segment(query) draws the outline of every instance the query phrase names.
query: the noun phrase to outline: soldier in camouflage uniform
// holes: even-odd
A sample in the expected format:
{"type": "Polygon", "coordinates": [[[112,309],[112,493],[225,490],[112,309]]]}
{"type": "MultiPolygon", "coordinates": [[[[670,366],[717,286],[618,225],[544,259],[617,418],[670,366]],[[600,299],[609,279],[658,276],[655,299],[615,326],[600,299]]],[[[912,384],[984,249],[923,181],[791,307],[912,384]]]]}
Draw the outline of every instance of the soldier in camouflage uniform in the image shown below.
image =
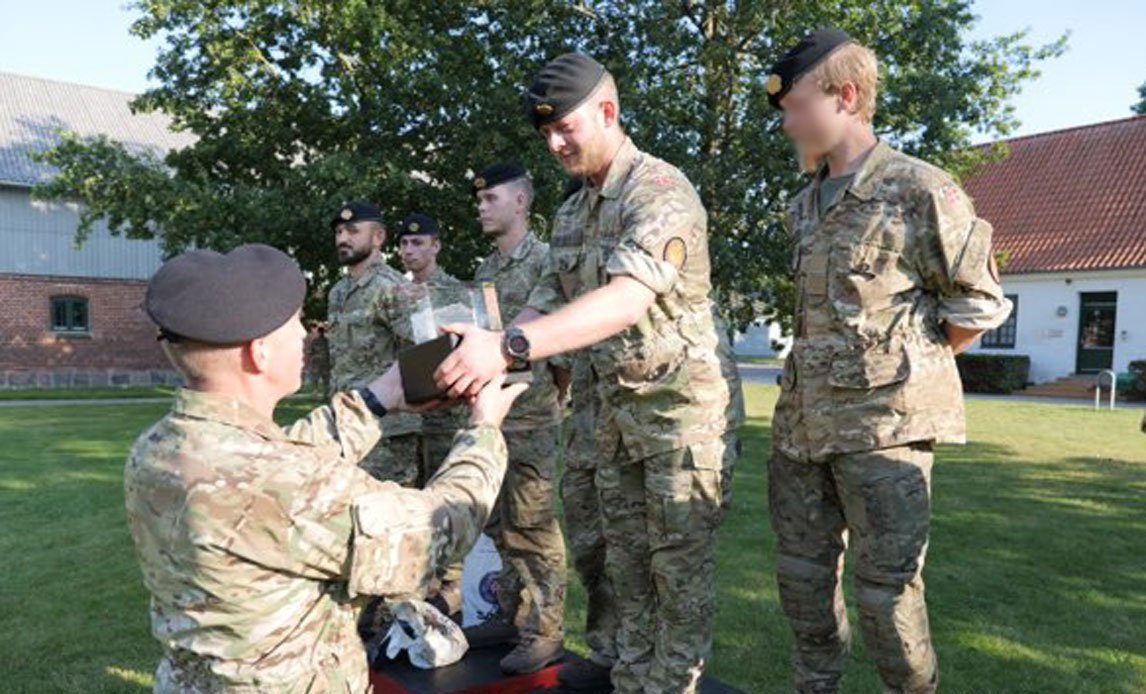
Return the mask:
{"type": "Polygon", "coordinates": [[[359,389],[341,393],[288,428],[280,428],[271,417],[278,400],[299,388],[305,331],[298,317],[307,283],[290,257],[268,246],[243,246],[226,255],[194,250],[167,262],[150,281],[145,308],[160,328],[165,352],[190,385],[177,393],[172,411],[137,439],[125,467],[125,506],[150,603],[153,633],[163,649],[154,684],[157,694],[275,693],[288,694],[360,694],[369,688],[366,654],[355,630],[356,617],[365,595],[407,599],[424,597],[436,564],[469,551],[496,500],[507,459],[499,425],[521,386],[502,389],[497,381],[474,401],[473,416],[443,467],[423,491],[376,480],[354,464],[378,442],[386,410],[404,407],[397,366],[359,389]]]}
{"type": "MultiPolygon", "coordinates": [[[[414,284],[440,288],[463,287],[463,283],[444,271],[436,261],[441,247],[440,231],[435,219],[420,213],[415,213],[403,220],[399,226],[397,235],[400,257],[414,284]]],[[[466,415],[464,406],[428,411],[421,416],[418,459],[418,480],[423,483],[434,475],[451,449],[456,433],[464,426],[466,415]]],[[[441,587],[433,604],[445,613],[459,619],[462,602],[461,584],[462,564],[458,562],[442,568],[441,587]]],[[[397,303],[389,312],[391,324],[400,325],[398,330],[403,346],[414,342],[409,318],[412,306],[403,296],[393,297],[397,303]]]]}
{"type": "MultiPolygon", "coordinates": [[[[380,253],[386,238],[386,231],[377,208],[368,203],[356,202],[345,205],[332,222],[339,259],[349,273],[334,284],[328,295],[328,317],[331,365],[331,387],[335,392],[361,386],[395,361],[399,344],[395,326],[388,321],[387,315],[373,310],[382,294],[405,282],[405,278],[385,262],[380,253]]],[[[390,413],[384,424],[385,438],[361,462],[362,467],[379,479],[393,481],[412,488],[419,482],[421,444],[418,434],[421,424],[419,415],[409,412],[390,413]]]]}
{"type": "MultiPolygon", "coordinates": [[[[536,672],[563,656],[563,615],[566,583],[564,542],[556,515],[556,467],[561,411],[558,390],[549,362],[537,359],[531,365],[532,382],[503,424],[510,462],[500,499],[489,529],[504,562],[497,591],[501,612],[518,630],[518,646],[500,662],[506,673],[536,672]]],[[[486,166],[474,179],[472,186],[483,231],[495,241],[498,250],[483,261],[475,273],[475,281],[494,283],[503,320],[512,321],[522,310],[542,271],[549,248],[527,228],[533,191],[526,171],[516,164],[502,163],[486,166]]]]}
{"type": "Polygon", "coordinates": [[[546,270],[527,303],[538,317],[499,333],[454,325],[464,340],[439,368],[438,380],[455,395],[468,394],[512,363],[584,348],[597,381],[598,420],[594,435],[600,458],[595,479],[600,496],[606,546],[605,568],[615,592],[620,626],[611,682],[620,693],[694,693],[710,650],[714,599],[714,549],[722,512],[722,474],[729,390],[722,374],[709,296],[711,290],[706,214],[691,184],[678,169],[638,149],[621,128],[615,82],[603,66],[585,55],[569,53],[554,60],[539,73],[527,95],[531,119],[567,173],[587,178],[585,186],[566,200],[557,213],[546,270]]]}
{"type": "Polygon", "coordinates": [[[314,332],[307,347],[307,370],[309,374],[311,384],[323,399],[329,398],[331,394],[330,385],[330,360],[329,341],[326,336],[326,327],[320,323],[314,327],[314,332]]]}
{"type": "Polygon", "coordinates": [[[963,398],[954,356],[980,332],[1003,323],[1011,308],[1000,287],[992,253],[990,224],[976,217],[970,201],[947,173],[878,142],[872,130],[877,74],[875,55],[836,30],[807,36],[776,65],[768,83],[773,104],[784,111],[784,124],[814,181],[792,201],[787,226],[793,245],[798,296],[795,341],[784,366],[781,395],[773,419],[773,451],[769,471],[770,514],[778,540],[777,572],[781,601],[795,634],[794,671],[799,692],[836,693],[848,657],[850,632],[840,584],[847,540],[854,542],[856,595],[867,649],[876,661],[886,693],[934,693],[939,671],[930,637],[922,573],[929,535],[932,444],[964,441],[963,398]]]}

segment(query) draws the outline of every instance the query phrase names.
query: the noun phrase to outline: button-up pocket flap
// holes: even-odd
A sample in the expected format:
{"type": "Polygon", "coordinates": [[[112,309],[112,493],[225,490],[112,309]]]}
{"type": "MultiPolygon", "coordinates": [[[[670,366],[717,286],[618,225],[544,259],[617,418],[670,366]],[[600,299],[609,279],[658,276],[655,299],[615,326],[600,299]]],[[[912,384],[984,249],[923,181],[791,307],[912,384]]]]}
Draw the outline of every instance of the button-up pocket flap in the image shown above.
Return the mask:
{"type": "Polygon", "coordinates": [[[838,388],[861,389],[877,388],[905,381],[910,374],[910,363],[905,347],[901,346],[887,349],[882,345],[863,352],[839,354],[833,358],[829,374],[829,383],[838,388]]]}

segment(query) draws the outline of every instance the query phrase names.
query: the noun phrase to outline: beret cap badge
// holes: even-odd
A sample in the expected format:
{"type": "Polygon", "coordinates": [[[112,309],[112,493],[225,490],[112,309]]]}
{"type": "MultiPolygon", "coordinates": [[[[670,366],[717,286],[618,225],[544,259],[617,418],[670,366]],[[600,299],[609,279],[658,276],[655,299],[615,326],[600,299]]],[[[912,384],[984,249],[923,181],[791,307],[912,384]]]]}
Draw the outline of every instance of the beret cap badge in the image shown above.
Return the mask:
{"type": "Polygon", "coordinates": [[[535,107],[535,111],[538,115],[543,116],[547,116],[553,113],[553,106],[549,104],[545,103],[541,103],[535,107]]]}
{"type": "Polygon", "coordinates": [[[779,92],[783,86],[783,81],[779,74],[772,73],[767,79],[765,87],[767,93],[771,95],[779,92]]]}
{"type": "Polygon", "coordinates": [[[343,208],[340,213],[340,217],[344,220],[349,220],[353,218],[354,214],[352,210],[348,208],[343,208]]]}
{"type": "Polygon", "coordinates": [[[419,231],[420,227],[419,223],[415,222],[411,222],[408,226],[409,232],[415,232],[419,231]]]}
{"type": "Polygon", "coordinates": [[[480,176],[474,179],[473,184],[474,188],[479,189],[483,189],[487,186],[487,182],[484,178],[480,176]]]}

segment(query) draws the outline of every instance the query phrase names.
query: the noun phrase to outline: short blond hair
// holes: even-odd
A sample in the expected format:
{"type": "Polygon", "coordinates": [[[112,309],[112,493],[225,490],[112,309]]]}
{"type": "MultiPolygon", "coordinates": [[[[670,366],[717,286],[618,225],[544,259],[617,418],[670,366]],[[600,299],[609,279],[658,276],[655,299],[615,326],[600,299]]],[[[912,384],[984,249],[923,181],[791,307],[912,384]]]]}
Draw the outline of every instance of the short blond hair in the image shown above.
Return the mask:
{"type": "Polygon", "coordinates": [[[807,74],[806,78],[815,82],[826,92],[836,94],[844,84],[850,82],[855,85],[857,93],[856,115],[866,122],[871,122],[875,113],[878,82],[878,61],[874,52],[868,48],[852,41],[837,48],[807,74]]]}

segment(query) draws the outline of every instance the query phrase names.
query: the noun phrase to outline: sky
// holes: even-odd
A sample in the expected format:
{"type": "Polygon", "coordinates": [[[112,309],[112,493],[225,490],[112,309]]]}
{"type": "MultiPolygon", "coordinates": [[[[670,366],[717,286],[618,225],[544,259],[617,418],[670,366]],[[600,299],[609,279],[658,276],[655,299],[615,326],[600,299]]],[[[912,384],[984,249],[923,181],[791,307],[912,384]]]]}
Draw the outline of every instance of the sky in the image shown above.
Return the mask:
{"type": "MultiPolygon", "coordinates": [[[[984,38],[1029,28],[1031,44],[1047,43],[1070,30],[1069,50],[1061,57],[1042,64],[1042,77],[1024,87],[1024,91],[1012,101],[1021,124],[1015,135],[1025,135],[1127,117],[1130,105],[1138,100],[1137,87],[1146,81],[1146,42],[1141,35],[1146,23],[1146,3],[1142,0],[975,0],[974,11],[981,18],[971,37],[984,38]]],[[[141,41],[127,32],[135,14],[124,0],[42,0],[5,3],[4,21],[0,26],[0,71],[4,71],[137,93],[148,87],[147,73],[158,50],[158,43],[141,41]]]]}

